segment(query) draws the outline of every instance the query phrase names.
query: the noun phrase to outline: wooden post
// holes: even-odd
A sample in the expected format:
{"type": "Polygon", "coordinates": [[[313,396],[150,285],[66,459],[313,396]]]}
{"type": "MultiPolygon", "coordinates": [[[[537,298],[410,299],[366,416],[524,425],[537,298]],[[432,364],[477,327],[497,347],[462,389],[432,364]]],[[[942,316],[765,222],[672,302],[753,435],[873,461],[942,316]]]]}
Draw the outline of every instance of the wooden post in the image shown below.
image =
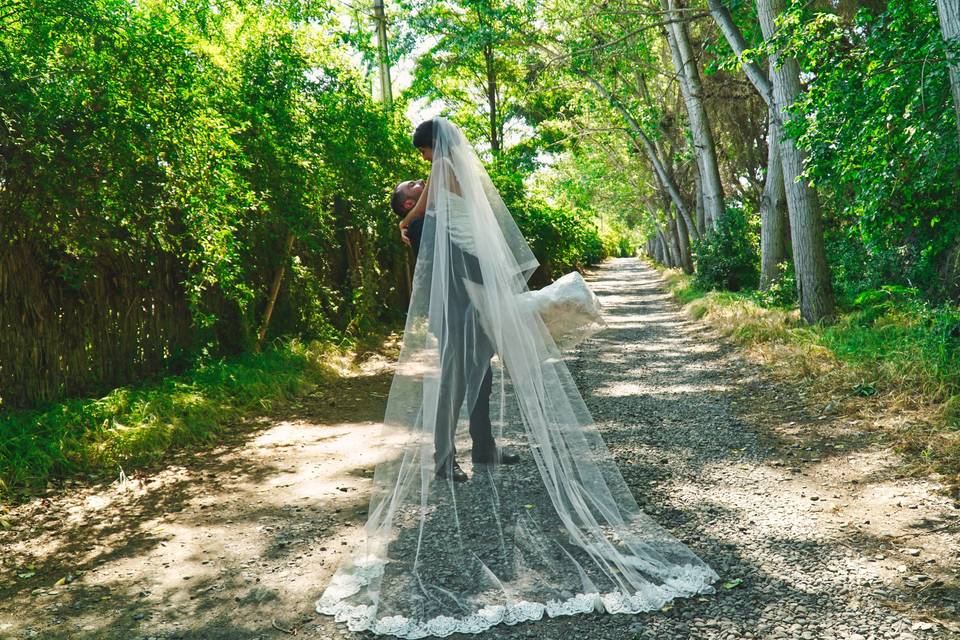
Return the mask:
{"type": "Polygon", "coordinates": [[[378,45],[379,59],[380,87],[381,99],[389,110],[392,106],[392,87],[390,73],[390,66],[385,13],[383,0],[373,0],[373,5],[374,19],[376,23],[378,45]]]}

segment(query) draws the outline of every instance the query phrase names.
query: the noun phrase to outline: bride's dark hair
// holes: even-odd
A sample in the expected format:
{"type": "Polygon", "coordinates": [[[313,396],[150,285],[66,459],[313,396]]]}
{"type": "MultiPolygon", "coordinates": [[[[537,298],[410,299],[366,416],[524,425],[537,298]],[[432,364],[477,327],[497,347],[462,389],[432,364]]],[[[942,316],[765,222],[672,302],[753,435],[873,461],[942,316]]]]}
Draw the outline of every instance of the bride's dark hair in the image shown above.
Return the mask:
{"type": "Polygon", "coordinates": [[[416,128],[412,139],[414,148],[433,148],[433,138],[434,120],[430,119],[421,123],[416,128]]]}

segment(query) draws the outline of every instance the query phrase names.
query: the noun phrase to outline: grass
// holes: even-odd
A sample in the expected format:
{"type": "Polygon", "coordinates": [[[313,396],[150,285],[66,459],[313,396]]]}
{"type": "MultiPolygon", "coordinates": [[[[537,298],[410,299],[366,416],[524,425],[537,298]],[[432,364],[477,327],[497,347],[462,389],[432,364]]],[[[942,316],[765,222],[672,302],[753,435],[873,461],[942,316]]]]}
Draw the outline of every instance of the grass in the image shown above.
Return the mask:
{"type": "Polygon", "coordinates": [[[772,374],[829,396],[832,411],[856,412],[889,437],[894,446],[906,456],[910,471],[918,475],[942,476],[949,485],[960,486],[960,310],[955,307],[931,307],[904,290],[891,289],[875,293],[866,300],[842,310],[834,324],[811,326],[801,321],[797,310],[765,305],[756,293],[746,292],[737,293],[699,290],[684,273],[654,265],[661,273],[670,292],[692,318],[701,320],[745,347],[753,359],[769,366],[772,374]]]}
{"type": "Polygon", "coordinates": [[[116,473],[118,465],[143,465],[159,460],[170,450],[210,444],[242,417],[270,410],[350,371],[354,354],[326,344],[291,341],[259,353],[202,364],[184,373],[142,386],[118,388],[104,397],[68,400],[37,410],[0,413],[0,497],[44,487],[53,479],[79,473],[95,474],[116,473]]]}

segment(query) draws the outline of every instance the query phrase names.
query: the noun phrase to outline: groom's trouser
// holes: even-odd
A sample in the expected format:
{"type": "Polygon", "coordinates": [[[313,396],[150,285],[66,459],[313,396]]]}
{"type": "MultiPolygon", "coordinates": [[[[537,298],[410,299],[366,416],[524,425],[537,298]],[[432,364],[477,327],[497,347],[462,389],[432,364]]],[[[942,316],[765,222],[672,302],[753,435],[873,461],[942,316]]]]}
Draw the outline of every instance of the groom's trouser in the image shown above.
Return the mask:
{"type": "Polygon", "coordinates": [[[492,388],[492,375],[490,361],[494,353],[493,345],[481,327],[478,312],[472,303],[466,289],[464,279],[480,284],[482,280],[479,263],[473,255],[459,249],[456,244],[450,242],[450,271],[446,322],[439,334],[440,377],[435,429],[435,461],[440,465],[456,454],[455,431],[461,407],[466,399],[474,404],[469,409],[470,432],[474,451],[482,454],[491,451],[495,446],[490,418],[489,400],[492,388]]]}

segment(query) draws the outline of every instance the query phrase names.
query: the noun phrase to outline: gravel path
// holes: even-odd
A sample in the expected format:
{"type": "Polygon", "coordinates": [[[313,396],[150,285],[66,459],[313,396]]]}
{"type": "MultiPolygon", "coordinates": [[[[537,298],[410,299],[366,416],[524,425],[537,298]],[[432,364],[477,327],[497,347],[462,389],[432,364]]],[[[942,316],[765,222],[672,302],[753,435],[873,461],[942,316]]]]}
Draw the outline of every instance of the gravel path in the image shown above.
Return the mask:
{"type": "MultiPolygon", "coordinates": [[[[928,617],[894,610],[901,592],[892,575],[908,573],[920,582],[934,580],[915,565],[933,565],[919,548],[893,545],[894,572],[890,573],[886,555],[856,545],[865,538],[843,509],[858,505],[856,472],[872,465],[864,457],[885,457],[881,448],[869,447],[847,459],[839,455],[826,462],[811,456],[802,467],[790,466],[770,430],[784,419],[780,412],[792,399],[764,387],[763,374],[677,311],[654,271],[637,260],[619,260],[596,272],[590,281],[603,302],[611,329],[584,347],[575,369],[583,394],[625,476],[648,511],[706,559],[730,586],[711,597],[676,604],[670,612],[639,616],[636,621],[596,620],[601,629],[591,637],[625,638],[629,629],[638,638],[942,638],[954,635],[928,617]],[[767,402],[757,424],[742,408],[760,399],[767,402]],[[832,474],[847,482],[828,482],[832,474]],[[829,473],[819,469],[820,464],[832,467],[829,473]]],[[[910,526],[903,519],[930,519],[955,524],[960,512],[947,500],[931,493],[929,486],[902,480],[893,484],[913,501],[895,524],[910,526]]],[[[939,561],[956,571],[957,538],[952,547],[935,546],[939,561]]],[[[539,637],[554,637],[541,625],[539,637]]]]}
{"type": "MultiPolygon", "coordinates": [[[[696,322],[688,321],[660,286],[656,272],[635,259],[619,259],[597,268],[588,278],[602,301],[610,328],[584,344],[570,362],[583,395],[625,477],[644,509],[712,565],[726,583],[717,594],[676,602],[661,611],[634,616],[594,614],[498,628],[472,638],[608,639],[765,638],[804,639],[959,638],[957,573],[960,544],[960,510],[931,483],[901,477],[897,459],[867,431],[818,414],[802,393],[767,380],[764,372],[696,322]]],[[[364,521],[371,469],[378,461],[362,447],[381,419],[390,377],[390,362],[371,362],[364,373],[239,431],[215,450],[176,457],[161,467],[112,484],[77,484],[12,509],[5,517],[14,527],[0,531],[0,640],[30,638],[169,640],[283,638],[360,639],[311,609],[347,544],[364,521]]]]}

